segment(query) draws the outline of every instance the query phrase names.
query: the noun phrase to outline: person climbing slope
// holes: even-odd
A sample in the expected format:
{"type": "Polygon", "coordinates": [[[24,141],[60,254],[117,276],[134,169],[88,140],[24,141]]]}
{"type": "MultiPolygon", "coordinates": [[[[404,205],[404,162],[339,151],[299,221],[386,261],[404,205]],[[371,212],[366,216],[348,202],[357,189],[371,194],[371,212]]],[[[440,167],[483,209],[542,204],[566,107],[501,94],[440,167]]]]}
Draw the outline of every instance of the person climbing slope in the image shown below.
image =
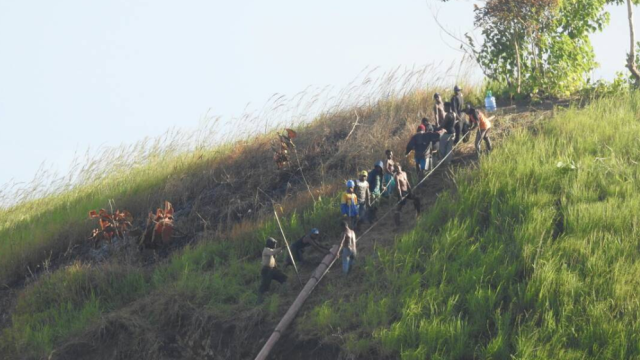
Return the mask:
{"type": "Polygon", "coordinates": [[[445,103],[445,107],[446,113],[444,121],[441,128],[446,131],[441,135],[439,151],[440,151],[440,157],[443,161],[443,164],[448,165],[453,157],[452,151],[453,147],[453,140],[455,133],[455,126],[457,119],[455,112],[454,113],[450,103],[445,103]]]}
{"type": "MultiPolygon", "coordinates": [[[[303,253],[304,255],[304,249],[310,246],[320,253],[328,253],[329,249],[318,242],[320,232],[317,228],[313,228],[309,233],[303,236],[299,239],[292,243],[290,247],[291,252],[296,263],[304,263],[303,253]]],[[[285,263],[285,268],[293,264],[291,257],[287,256],[285,263]]]]}
{"type": "Polygon", "coordinates": [[[370,207],[372,202],[369,184],[367,181],[368,173],[367,171],[362,171],[358,181],[356,181],[355,193],[357,197],[358,201],[358,210],[359,220],[357,224],[357,229],[362,221],[367,220],[368,210],[370,207]]]}
{"type": "Polygon", "coordinates": [[[346,221],[342,221],[340,225],[343,231],[342,237],[340,242],[342,262],[343,266],[343,274],[348,275],[351,269],[354,264],[357,254],[356,243],[357,241],[355,232],[351,229],[346,221]]]}
{"type": "Polygon", "coordinates": [[[384,170],[383,171],[384,163],[381,161],[377,161],[374,167],[375,168],[370,171],[367,180],[368,184],[369,182],[371,196],[375,199],[381,196],[383,188],[384,170]]]}
{"type": "Polygon", "coordinates": [[[395,189],[395,185],[394,174],[393,174],[396,162],[395,163],[394,156],[392,150],[388,149],[385,151],[386,159],[384,165],[384,173],[383,186],[384,190],[383,195],[388,197],[389,195],[394,193],[395,189]]]}
{"type": "Polygon", "coordinates": [[[266,241],[262,254],[261,284],[259,288],[259,293],[260,299],[265,292],[269,291],[270,287],[271,281],[275,280],[282,284],[287,281],[287,276],[280,270],[277,267],[275,256],[283,252],[283,248],[277,248],[277,240],[270,237],[266,241]]]}
{"type": "Polygon", "coordinates": [[[468,137],[466,136],[469,131],[469,124],[464,116],[464,100],[461,88],[457,84],[454,88],[454,95],[451,100],[451,104],[453,112],[455,113],[457,117],[455,127],[455,138],[454,143],[457,144],[464,139],[464,142],[468,142],[468,137]]]}
{"type": "Polygon", "coordinates": [[[401,165],[397,164],[395,168],[395,177],[397,188],[397,193],[399,202],[396,208],[395,217],[395,222],[396,226],[400,226],[401,222],[401,212],[407,200],[412,200],[414,204],[417,215],[419,215],[421,211],[421,206],[420,199],[416,195],[412,193],[412,189],[407,177],[407,175],[402,169],[401,165]]]}
{"type": "MultiPolygon", "coordinates": [[[[441,137],[446,131],[442,129],[438,130],[434,130],[433,126],[429,124],[426,128],[426,130],[423,136],[425,141],[429,144],[429,149],[433,149],[440,141],[441,137]]],[[[425,171],[429,171],[433,169],[434,165],[433,156],[434,152],[435,151],[431,150],[426,153],[426,166],[425,171]]]]}
{"type": "Polygon", "coordinates": [[[487,147],[487,152],[490,152],[492,150],[492,146],[491,141],[489,136],[489,132],[492,126],[490,121],[481,111],[477,110],[470,105],[468,105],[465,112],[468,116],[473,127],[478,127],[476,134],[475,147],[478,154],[482,153],[481,152],[481,144],[483,139],[487,147]]]}
{"type": "Polygon", "coordinates": [[[356,194],[354,193],[355,183],[353,180],[349,180],[346,184],[347,189],[345,193],[343,193],[341,200],[341,210],[343,217],[348,218],[353,227],[357,226],[358,216],[358,200],[356,194]]]}
{"type": "Polygon", "coordinates": [[[409,142],[406,147],[406,156],[408,156],[412,150],[414,152],[414,156],[416,167],[417,174],[419,178],[422,178],[427,165],[427,154],[430,150],[430,143],[426,140],[424,136],[425,132],[425,126],[421,124],[418,126],[416,134],[414,134],[409,142]]]}

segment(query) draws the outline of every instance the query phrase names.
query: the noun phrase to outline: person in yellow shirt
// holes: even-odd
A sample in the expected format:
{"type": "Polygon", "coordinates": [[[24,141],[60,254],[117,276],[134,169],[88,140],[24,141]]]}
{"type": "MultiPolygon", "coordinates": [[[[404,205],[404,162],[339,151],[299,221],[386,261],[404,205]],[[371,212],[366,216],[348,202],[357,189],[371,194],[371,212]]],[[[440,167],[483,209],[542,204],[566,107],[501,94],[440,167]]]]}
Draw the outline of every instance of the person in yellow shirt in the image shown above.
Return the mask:
{"type": "Polygon", "coordinates": [[[347,218],[351,221],[352,227],[356,227],[358,220],[358,199],[356,194],[354,193],[355,183],[352,179],[346,182],[347,191],[343,194],[341,198],[341,210],[343,217],[347,218]]]}
{"type": "Polygon", "coordinates": [[[492,125],[489,119],[481,112],[468,105],[464,112],[467,114],[472,125],[472,127],[478,127],[476,135],[475,146],[476,150],[480,155],[481,149],[481,144],[484,139],[488,152],[492,150],[492,146],[489,134],[492,125]]]}

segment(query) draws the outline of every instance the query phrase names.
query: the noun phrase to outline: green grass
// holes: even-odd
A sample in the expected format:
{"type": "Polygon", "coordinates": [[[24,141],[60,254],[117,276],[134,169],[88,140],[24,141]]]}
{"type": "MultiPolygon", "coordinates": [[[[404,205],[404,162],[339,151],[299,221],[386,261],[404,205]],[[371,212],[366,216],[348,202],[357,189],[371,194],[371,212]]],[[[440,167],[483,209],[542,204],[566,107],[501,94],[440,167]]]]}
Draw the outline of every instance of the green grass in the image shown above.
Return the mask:
{"type": "MultiPolygon", "coordinates": [[[[256,261],[264,245],[264,238],[279,231],[274,219],[262,223],[254,232],[247,232],[232,239],[207,239],[195,246],[186,248],[173,256],[167,263],[157,267],[149,274],[138,268],[108,264],[95,267],[77,264],[65,268],[41,279],[22,293],[12,317],[13,325],[0,335],[0,353],[45,356],[51,352],[59,341],[79,334],[102,316],[144,297],[159,293],[175,292],[192,304],[203,308],[221,319],[231,320],[234,316],[257,306],[257,291],[259,284],[260,263],[256,261]]],[[[337,236],[337,198],[327,198],[321,200],[312,208],[301,214],[294,213],[281,219],[284,230],[293,240],[303,235],[305,231],[301,219],[323,229],[324,237],[333,238],[337,236]]],[[[276,319],[283,305],[277,291],[266,299],[264,306],[272,319],[276,319]]]]}
{"type": "Polygon", "coordinates": [[[350,299],[330,300],[310,311],[299,326],[323,338],[339,331],[346,333],[343,345],[355,354],[382,353],[407,359],[623,359],[640,358],[640,295],[637,291],[640,280],[640,232],[637,214],[640,209],[639,132],[640,94],[616,98],[598,100],[581,110],[571,109],[533,128],[516,131],[491,155],[483,158],[479,169],[463,171],[456,175],[457,190],[439,199],[435,207],[422,217],[414,230],[398,239],[394,248],[378,250],[379,263],[373,268],[365,268],[364,292],[350,299]],[[354,346],[352,339],[371,339],[367,346],[354,346]],[[367,300],[373,297],[378,311],[368,311],[367,300]]]}

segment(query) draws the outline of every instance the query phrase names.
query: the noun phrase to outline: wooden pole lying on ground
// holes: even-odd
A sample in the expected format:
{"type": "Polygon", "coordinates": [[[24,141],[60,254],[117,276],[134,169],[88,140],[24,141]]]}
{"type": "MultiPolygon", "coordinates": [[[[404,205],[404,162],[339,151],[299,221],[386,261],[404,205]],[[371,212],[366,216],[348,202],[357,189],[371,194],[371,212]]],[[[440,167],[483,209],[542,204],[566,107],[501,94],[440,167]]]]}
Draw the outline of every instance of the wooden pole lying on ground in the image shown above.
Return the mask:
{"type": "Polygon", "coordinates": [[[302,283],[294,258],[290,249],[290,247],[285,235],[275,208],[274,206],[274,212],[275,216],[286,246],[297,276],[300,285],[302,285],[302,283]]]}
{"type": "Polygon", "coordinates": [[[317,268],[310,279],[279,323],[270,337],[265,344],[255,360],[265,360],[277,342],[280,338],[282,334],[292,322],[304,303],[318,283],[334,262],[338,255],[340,247],[336,245],[331,248],[331,249],[329,254],[325,256],[322,262],[317,268]]]}

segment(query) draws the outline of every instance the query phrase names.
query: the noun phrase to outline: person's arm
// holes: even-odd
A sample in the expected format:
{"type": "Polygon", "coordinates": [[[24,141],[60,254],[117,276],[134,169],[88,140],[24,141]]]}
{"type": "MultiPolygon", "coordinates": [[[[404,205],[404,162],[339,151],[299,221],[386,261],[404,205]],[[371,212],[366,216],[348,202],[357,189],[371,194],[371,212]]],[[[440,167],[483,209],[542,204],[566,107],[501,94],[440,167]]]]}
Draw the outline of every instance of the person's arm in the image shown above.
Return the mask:
{"type": "Polygon", "coordinates": [[[396,186],[397,191],[400,198],[402,198],[403,194],[402,193],[401,187],[400,176],[397,175],[393,178],[395,178],[396,186]]]}
{"type": "Polygon", "coordinates": [[[406,147],[406,151],[405,156],[409,155],[410,152],[414,149],[415,145],[415,136],[413,136],[409,142],[406,147]]]}
{"type": "Polygon", "coordinates": [[[371,194],[369,188],[370,187],[367,187],[365,193],[365,202],[367,205],[367,207],[370,207],[371,205],[371,194]]]}
{"type": "Polygon", "coordinates": [[[308,243],[317,251],[322,253],[328,251],[329,249],[325,247],[315,240],[309,237],[308,239],[309,241],[308,243]]]}

